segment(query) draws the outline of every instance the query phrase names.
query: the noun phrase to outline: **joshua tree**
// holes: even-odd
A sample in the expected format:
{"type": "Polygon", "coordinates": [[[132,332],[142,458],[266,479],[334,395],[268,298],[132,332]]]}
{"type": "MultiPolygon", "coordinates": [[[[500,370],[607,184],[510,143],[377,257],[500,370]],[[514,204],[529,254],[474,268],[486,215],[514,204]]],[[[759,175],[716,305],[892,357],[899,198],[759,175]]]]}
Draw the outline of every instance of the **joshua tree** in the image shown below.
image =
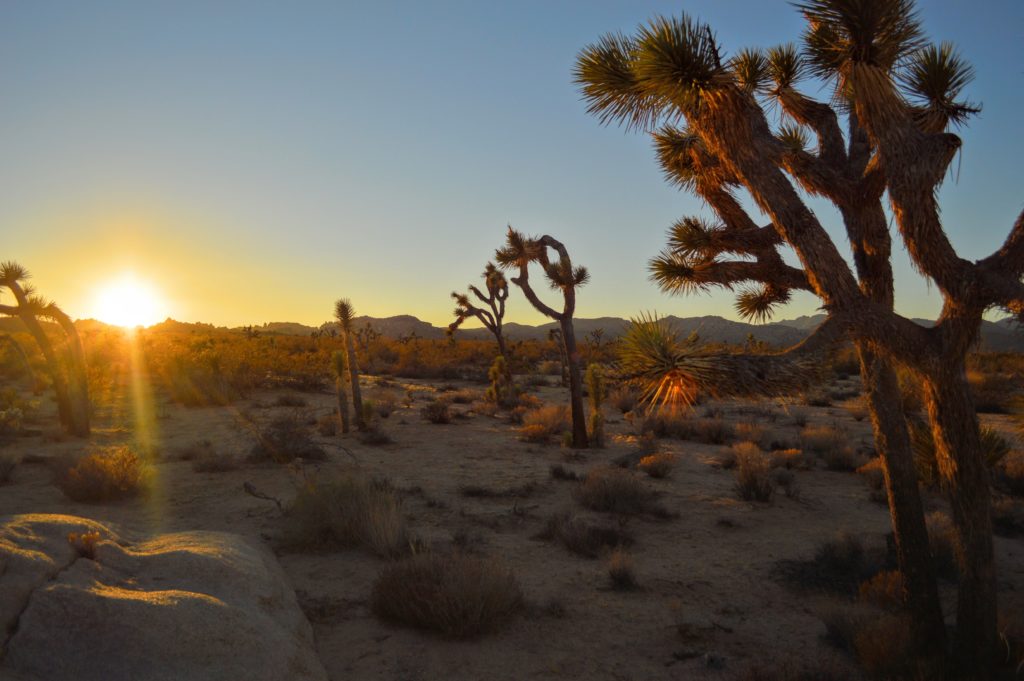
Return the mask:
{"type": "Polygon", "coordinates": [[[11,348],[13,352],[21,361],[33,385],[35,390],[38,390],[39,383],[27,354],[24,349],[13,336],[6,334],[0,334],[0,345],[6,345],[11,348]]]}
{"type": "Polygon", "coordinates": [[[350,420],[348,398],[346,387],[346,375],[348,371],[346,359],[346,353],[342,351],[336,351],[333,355],[333,361],[336,377],[335,382],[337,403],[342,429],[342,433],[350,433],[350,420]]]}
{"type": "Polygon", "coordinates": [[[90,416],[91,406],[88,393],[88,386],[80,337],[70,319],[58,306],[35,295],[33,287],[22,283],[31,277],[28,271],[16,263],[8,261],[0,264],[0,286],[6,287],[15,298],[16,306],[0,305],[0,313],[20,318],[39,347],[44,357],[54,388],[60,420],[67,431],[76,436],[87,437],[90,433],[90,416]],[[40,323],[39,318],[50,319],[57,323],[65,334],[68,359],[64,364],[59,359],[51,341],[40,323]],[[64,366],[69,368],[65,374],[64,366]]]}
{"type": "Polygon", "coordinates": [[[561,384],[564,388],[569,386],[568,361],[564,345],[561,332],[559,328],[549,329],[547,336],[548,340],[554,344],[557,349],[559,357],[561,379],[561,384]]]}
{"type": "MultiPolygon", "coordinates": [[[[918,552],[925,544],[906,534],[919,531],[903,415],[897,410],[891,361],[906,366],[922,379],[943,480],[949,492],[962,555],[955,652],[960,668],[984,678],[991,674],[996,642],[996,597],[988,477],[981,454],[979,430],[966,379],[965,356],[978,331],[983,311],[995,306],[1024,317],[1024,213],[1017,219],[1004,245],[988,258],[972,263],[957,256],[942,227],[935,192],[962,142],[946,128],[964,121],[979,109],[959,98],[973,73],[951,45],[927,46],[911,0],[809,0],[797,3],[808,22],[801,51],[789,46],[765,52],[747,51],[725,60],[709,27],[691,19],[656,19],[632,36],[611,35],[583,50],[575,72],[593,112],[602,119],[649,130],[664,125],[655,137],[659,146],[689,153],[667,155],[684,163],[677,173],[711,205],[726,229],[690,229],[695,237],[713,239],[690,254],[669,253],[658,266],[664,283],[685,282],[681,289],[750,281],[760,286],[741,293],[740,306],[752,316],[766,315],[795,289],[809,289],[821,299],[830,316],[827,333],[849,336],[858,344],[880,451],[886,452],[886,474],[901,553],[918,552]],[[917,269],[936,284],[946,303],[934,328],[924,328],[893,312],[889,236],[880,198],[886,190],[904,243],[917,269]],[[856,275],[798,192],[798,187],[834,202],[842,214],[854,256],[856,275]],[[794,85],[806,72],[834,84],[833,106],[798,93],[794,85]],[[744,188],[772,223],[761,228],[741,209],[732,191],[744,188]],[[773,132],[764,111],[770,97],[793,122],[773,132]],[[773,251],[784,243],[794,250],[802,267],[789,267],[773,251]],[[815,150],[805,149],[807,129],[818,139],[815,150]],[[742,260],[720,260],[715,253],[742,253],[742,260]],[[840,113],[846,118],[846,138],[840,127],[840,113]]],[[[926,568],[902,554],[904,570],[913,562],[922,572],[906,574],[911,598],[919,599],[914,618],[942,640],[926,568]]],[[[685,357],[676,357],[678,372],[685,373],[685,357]]]]}
{"type": "Polygon", "coordinates": [[[505,340],[502,331],[502,326],[508,292],[508,287],[504,274],[493,263],[488,262],[482,275],[484,279],[487,292],[486,296],[473,284],[467,288],[478,299],[487,306],[489,310],[474,306],[468,295],[452,292],[451,296],[457,303],[454,313],[455,319],[448,327],[448,334],[453,335],[456,329],[469,317],[476,317],[495,338],[498,346],[499,354],[507,360],[508,356],[505,340]]]}
{"type": "Polygon", "coordinates": [[[568,366],[573,427],[572,444],[573,448],[587,448],[588,444],[586,421],[583,404],[580,358],[576,345],[573,323],[577,288],[584,285],[590,277],[585,267],[580,266],[574,267],[565,246],[554,238],[546,235],[539,238],[528,238],[509,227],[505,247],[496,251],[496,261],[502,269],[518,268],[518,276],[511,279],[523,292],[535,309],[558,322],[568,366]],[[563,293],[563,307],[560,313],[540,300],[529,281],[529,264],[534,262],[540,264],[551,286],[563,293]],[[559,257],[558,261],[552,263],[548,256],[548,248],[555,250],[559,257]]]}
{"type": "Polygon", "coordinates": [[[604,425],[603,402],[606,395],[606,391],[603,371],[600,365],[592,363],[587,366],[585,377],[588,388],[588,394],[591,407],[591,427],[590,431],[592,444],[597,447],[604,447],[604,425]]]}
{"type": "Polygon", "coordinates": [[[343,339],[343,345],[344,361],[348,368],[352,395],[352,404],[357,427],[361,431],[365,431],[366,425],[359,383],[359,368],[353,340],[354,333],[352,328],[354,316],[354,308],[348,298],[343,298],[336,301],[335,306],[335,317],[338,321],[343,339]]]}

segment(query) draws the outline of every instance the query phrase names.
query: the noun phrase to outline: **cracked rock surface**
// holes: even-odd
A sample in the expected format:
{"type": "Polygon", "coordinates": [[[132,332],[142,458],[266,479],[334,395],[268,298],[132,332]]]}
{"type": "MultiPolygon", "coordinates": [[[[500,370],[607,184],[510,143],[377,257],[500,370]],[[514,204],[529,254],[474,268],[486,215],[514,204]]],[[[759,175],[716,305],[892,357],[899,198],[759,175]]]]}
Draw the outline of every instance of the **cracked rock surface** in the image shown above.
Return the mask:
{"type": "Polygon", "coordinates": [[[222,679],[325,681],[327,676],[315,652],[311,627],[297,604],[293,590],[272,553],[238,535],[220,532],[187,532],[159,535],[128,543],[105,525],[72,515],[28,514],[0,517],[0,679],[34,681],[211,680],[222,679]],[[84,551],[75,548],[67,536],[99,533],[94,548],[84,551]]]}

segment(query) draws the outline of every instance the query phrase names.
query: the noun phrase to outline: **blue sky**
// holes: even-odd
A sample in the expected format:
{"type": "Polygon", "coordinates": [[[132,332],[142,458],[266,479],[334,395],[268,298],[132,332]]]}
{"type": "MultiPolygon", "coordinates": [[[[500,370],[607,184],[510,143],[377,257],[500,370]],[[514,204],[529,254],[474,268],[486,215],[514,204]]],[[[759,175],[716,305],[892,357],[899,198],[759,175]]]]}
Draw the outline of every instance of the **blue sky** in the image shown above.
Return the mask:
{"type": "MultiPolygon", "coordinates": [[[[707,0],[700,2],[373,2],[11,2],[0,5],[0,220],[4,258],[17,259],[35,273],[38,287],[77,316],[87,316],[96,287],[128,270],[154,284],[174,317],[232,325],[277,320],[319,322],[329,316],[334,298],[349,295],[360,312],[380,316],[410,313],[437,324],[449,322],[450,291],[474,281],[510,223],[523,231],[556,235],[594,276],[579,298],[578,316],[626,316],[652,309],[681,316],[712,314],[733,317],[731,296],[666,297],[647,281],[646,261],[663,247],[665,230],[682,215],[703,212],[699,202],[664,183],[646,137],[602,126],[586,114],[570,72],[579,49],[608,31],[630,31],[654,15],[687,12],[710,21],[727,51],[798,39],[802,21],[786,2],[707,0]]],[[[918,4],[932,38],[955,41],[978,72],[968,96],[983,103],[985,111],[963,132],[964,150],[941,194],[947,229],[963,256],[978,259],[997,247],[1022,205],[1019,165],[1024,149],[1018,118],[1024,107],[1024,3],[1009,0],[968,3],[938,0],[918,4]]],[[[898,309],[910,316],[935,316],[941,302],[898,251],[898,309]]],[[[507,319],[525,322],[541,321],[516,292],[507,319]]],[[[816,301],[804,295],[781,315],[813,314],[816,301]]],[[[826,225],[839,226],[826,205],[814,204],[826,225]]]]}

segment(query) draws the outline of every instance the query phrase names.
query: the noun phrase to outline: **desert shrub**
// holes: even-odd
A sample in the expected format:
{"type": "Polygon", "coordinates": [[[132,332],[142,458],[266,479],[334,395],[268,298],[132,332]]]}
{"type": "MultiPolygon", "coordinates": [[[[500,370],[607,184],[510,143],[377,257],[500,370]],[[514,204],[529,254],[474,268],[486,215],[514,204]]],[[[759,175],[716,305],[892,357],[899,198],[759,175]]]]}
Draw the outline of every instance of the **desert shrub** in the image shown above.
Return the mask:
{"type": "Polygon", "coordinates": [[[376,414],[380,418],[389,418],[392,413],[398,408],[400,400],[398,395],[392,391],[379,391],[374,396],[374,406],[376,414]]]}
{"type": "Polygon", "coordinates": [[[795,469],[805,470],[813,467],[813,461],[808,458],[800,449],[791,448],[787,449],[776,449],[770,452],[771,464],[772,468],[795,469]]]}
{"type": "Polygon", "coordinates": [[[766,502],[770,501],[774,493],[775,487],[771,472],[770,458],[753,443],[742,443],[750,446],[742,446],[733,449],[736,455],[736,481],[735,490],[742,500],[766,502]]]}
{"type": "Polygon", "coordinates": [[[620,549],[616,549],[609,557],[607,569],[611,584],[613,589],[623,591],[633,590],[637,588],[638,584],[636,579],[633,559],[628,553],[620,549]]]}
{"type": "Polygon", "coordinates": [[[603,369],[599,364],[589,363],[585,375],[585,382],[591,410],[589,421],[590,431],[590,445],[598,448],[604,447],[604,429],[605,421],[603,409],[603,402],[606,396],[606,386],[603,369]]]}
{"type": "Polygon", "coordinates": [[[651,435],[656,438],[673,438],[685,440],[691,439],[695,432],[693,420],[681,411],[673,411],[664,409],[645,415],[638,423],[638,435],[651,435]]]}
{"type": "Polygon", "coordinates": [[[863,669],[872,677],[887,679],[905,677],[914,673],[914,666],[912,624],[908,615],[901,613],[885,613],[873,619],[870,623],[858,629],[854,634],[853,645],[858,661],[863,669]]]}
{"type": "Polygon", "coordinates": [[[257,430],[257,441],[250,453],[250,461],[273,461],[277,463],[288,463],[297,459],[320,461],[327,459],[326,452],[312,440],[311,433],[305,417],[300,411],[276,416],[265,426],[257,430]]]}
{"type": "Polygon", "coordinates": [[[863,463],[863,457],[856,452],[849,446],[844,446],[837,448],[828,450],[823,453],[822,457],[828,470],[836,471],[851,472],[857,470],[863,463]]]}
{"type": "Polygon", "coordinates": [[[390,435],[377,424],[372,424],[363,431],[357,434],[358,440],[363,444],[369,446],[383,446],[394,442],[390,435]]]}
{"type": "Polygon", "coordinates": [[[16,462],[14,458],[9,456],[0,456],[0,484],[6,484],[12,479],[13,472],[16,467],[16,462]]]}
{"type": "Polygon", "coordinates": [[[995,470],[995,478],[998,485],[1010,494],[1017,496],[1024,496],[1024,450],[1013,450],[1006,455],[995,470]]]}
{"type": "Polygon", "coordinates": [[[462,389],[447,394],[446,397],[451,404],[471,404],[484,399],[485,395],[478,390],[466,389],[462,389]]]}
{"type": "Polygon", "coordinates": [[[304,396],[287,393],[279,396],[274,401],[273,406],[278,407],[289,407],[296,408],[305,407],[309,404],[304,396]]]}
{"type": "Polygon", "coordinates": [[[556,541],[562,544],[571,552],[593,560],[615,548],[632,545],[632,537],[621,527],[595,526],[576,516],[568,514],[560,514],[549,517],[544,528],[536,537],[549,541],[556,541]]]}
{"type": "Polygon", "coordinates": [[[612,407],[623,414],[636,410],[639,403],[639,393],[634,387],[624,384],[616,387],[609,392],[608,400],[612,407]]]}
{"type": "Polygon", "coordinates": [[[629,472],[619,468],[607,467],[592,469],[577,489],[575,495],[578,502],[585,507],[598,511],[628,515],[645,513],[666,518],[669,513],[655,501],[655,493],[629,472]]]}
{"type": "Polygon", "coordinates": [[[800,434],[801,447],[806,451],[823,456],[831,452],[845,447],[846,435],[833,426],[809,426],[803,428],[800,434]]]}
{"type": "Polygon", "coordinates": [[[569,409],[566,405],[550,405],[527,411],[523,417],[523,424],[519,431],[522,438],[528,441],[542,443],[549,442],[554,438],[561,437],[563,433],[571,432],[571,421],[569,409]]]}
{"type": "Polygon", "coordinates": [[[495,630],[522,607],[523,599],[519,585],[512,571],[494,559],[458,553],[443,555],[429,554],[416,555],[388,566],[381,572],[374,584],[371,597],[371,608],[377,616],[388,622],[434,632],[453,638],[469,638],[495,630]]]}
{"type": "Polygon", "coordinates": [[[905,604],[905,588],[902,574],[897,570],[886,570],[878,573],[868,580],[861,583],[858,589],[858,601],[890,610],[899,610],[905,604]]]}
{"type": "Polygon", "coordinates": [[[412,538],[400,509],[400,500],[390,485],[383,481],[373,480],[359,474],[345,474],[331,479],[310,481],[300,488],[286,515],[284,542],[286,546],[302,549],[313,549],[336,546],[343,547],[363,547],[378,555],[392,557],[407,553],[412,545],[412,538]]]}
{"type": "Polygon", "coordinates": [[[442,398],[433,400],[421,409],[421,415],[423,419],[435,424],[447,424],[451,423],[451,413],[449,401],[442,398]]]}
{"type": "Polygon", "coordinates": [[[805,405],[812,407],[825,408],[833,406],[832,398],[828,395],[821,392],[817,392],[805,396],[805,405]]]}
{"type": "Polygon", "coordinates": [[[476,485],[463,485],[458,488],[459,493],[464,497],[477,498],[527,498],[536,493],[538,486],[534,481],[521,484],[502,488],[493,488],[476,485]]]}
{"type": "Polygon", "coordinates": [[[743,441],[752,442],[758,445],[762,449],[767,449],[769,444],[767,429],[763,425],[754,423],[744,422],[746,423],[740,423],[735,426],[735,435],[738,440],[743,441]]]}
{"type": "Polygon", "coordinates": [[[230,456],[224,455],[218,452],[210,445],[206,450],[196,456],[192,460],[192,465],[193,471],[200,473],[205,473],[226,472],[238,469],[239,465],[237,460],[230,456]]]}
{"type": "Polygon", "coordinates": [[[801,409],[792,409],[790,413],[792,424],[800,428],[803,428],[807,426],[809,417],[806,411],[801,409]]]}
{"type": "Polygon", "coordinates": [[[735,435],[733,427],[719,417],[712,418],[702,418],[695,421],[693,425],[694,428],[693,439],[702,443],[719,445],[728,443],[734,439],[735,435]]]}
{"type": "Polygon", "coordinates": [[[884,474],[882,461],[881,457],[875,457],[857,468],[856,472],[864,477],[869,486],[874,490],[881,490],[884,486],[884,474]]]}
{"type": "Polygon", "coordinates": [[[861,583],[872,578],[876,574],[889,566],[887,552],[880,548],[867,548],[858,536],[841,531],[832,539],[820,544],[812,559],[799,561],[784,560],[779,562],[777,567],[783,578],[797,588],[834,592],[852,596],[857,594],[861,583]]]}
{"type": "Polygon", "coordinates": [[[864,421],[869,415],[868,409],[863,400],[859,400],[859,401],[846,407],[846,410],[855,421],[860,422],[864,421]]]}
{"type": "Polygon", "coordinates": [[[652,478],[666,478],[670,476],[678,458],[677,454],[671,453],[658,453],[642,457],[636,467],[652,478]]]}
{"type": "Polygon", "coordinates": [[[129,446],[112,446],[94,452],[74,463],[59,462],[57,466],[56,484],[69,499],[81,502],[107,502],[138,496],[147,489],[150,472],[136,453],[129,446]]]}

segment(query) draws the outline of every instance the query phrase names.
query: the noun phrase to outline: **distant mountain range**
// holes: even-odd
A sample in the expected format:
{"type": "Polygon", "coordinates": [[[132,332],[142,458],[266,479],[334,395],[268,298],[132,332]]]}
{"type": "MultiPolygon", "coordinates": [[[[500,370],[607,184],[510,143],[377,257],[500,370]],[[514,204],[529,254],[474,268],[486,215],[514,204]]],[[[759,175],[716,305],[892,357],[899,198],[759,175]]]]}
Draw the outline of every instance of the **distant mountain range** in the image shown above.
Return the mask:
{"type": "MultiPolygon", "coordinates": [[[[680,318],[673,316],[665,317],[684,336],[694,331],[705,341],[741,344],[751,335],[758,340],[780,347],[791,345],[805,338],[825,318],[823,314],[763,324],[751,324],[710,316],[680,318]]],[[[436,327],[409,314],[384,318],[356,317],[355,328],[363,328],[368,323],[385,337],[398,338],[413,335],[426,339],[440,339],[445,337],[446,327],[436,327]]],[[[1019,329],[1011,318],[995,322],[982,322],[980,350],[996,352],[1024,352],[1024,330],[1019,329]]],[[[582,318],[574,320],[577,337],[582,340],[595,331],[602,331],[604,340],[611,340],[621,335],[628,325],[628,320],[615,317],[602,317],[593,319],[582,318]]],[[[307,336],[318,330],[328,330],[334,322],[326,322],[319,327],[290,322],[275,322],[251,327],[265,335],[288,335],[307,336]]],[[[512,340],[542,340],[557,326],[555,322],[534,326],[511,322],[504,325],[506,337],[512,340]]],[[[225,329],[207,324],[179,322],[170,319],[151,327],[151,332],[225,329]]],[[[471,339],[491,339],[489,332],[485,328],[458,329],[456,337],[471,339]]],[[[17,318],[0,318],[0,333],[25,330],[17,318]]],[[[84,329],[103,327],[103,323],[92,320],[80,320],[75,324],[84,329]]],[[[913,319],[916,323],[926,326],[934,325],[934,320],[913,319]]],[[[242,331],[245,326],[226,330],[242,331]]]]}

